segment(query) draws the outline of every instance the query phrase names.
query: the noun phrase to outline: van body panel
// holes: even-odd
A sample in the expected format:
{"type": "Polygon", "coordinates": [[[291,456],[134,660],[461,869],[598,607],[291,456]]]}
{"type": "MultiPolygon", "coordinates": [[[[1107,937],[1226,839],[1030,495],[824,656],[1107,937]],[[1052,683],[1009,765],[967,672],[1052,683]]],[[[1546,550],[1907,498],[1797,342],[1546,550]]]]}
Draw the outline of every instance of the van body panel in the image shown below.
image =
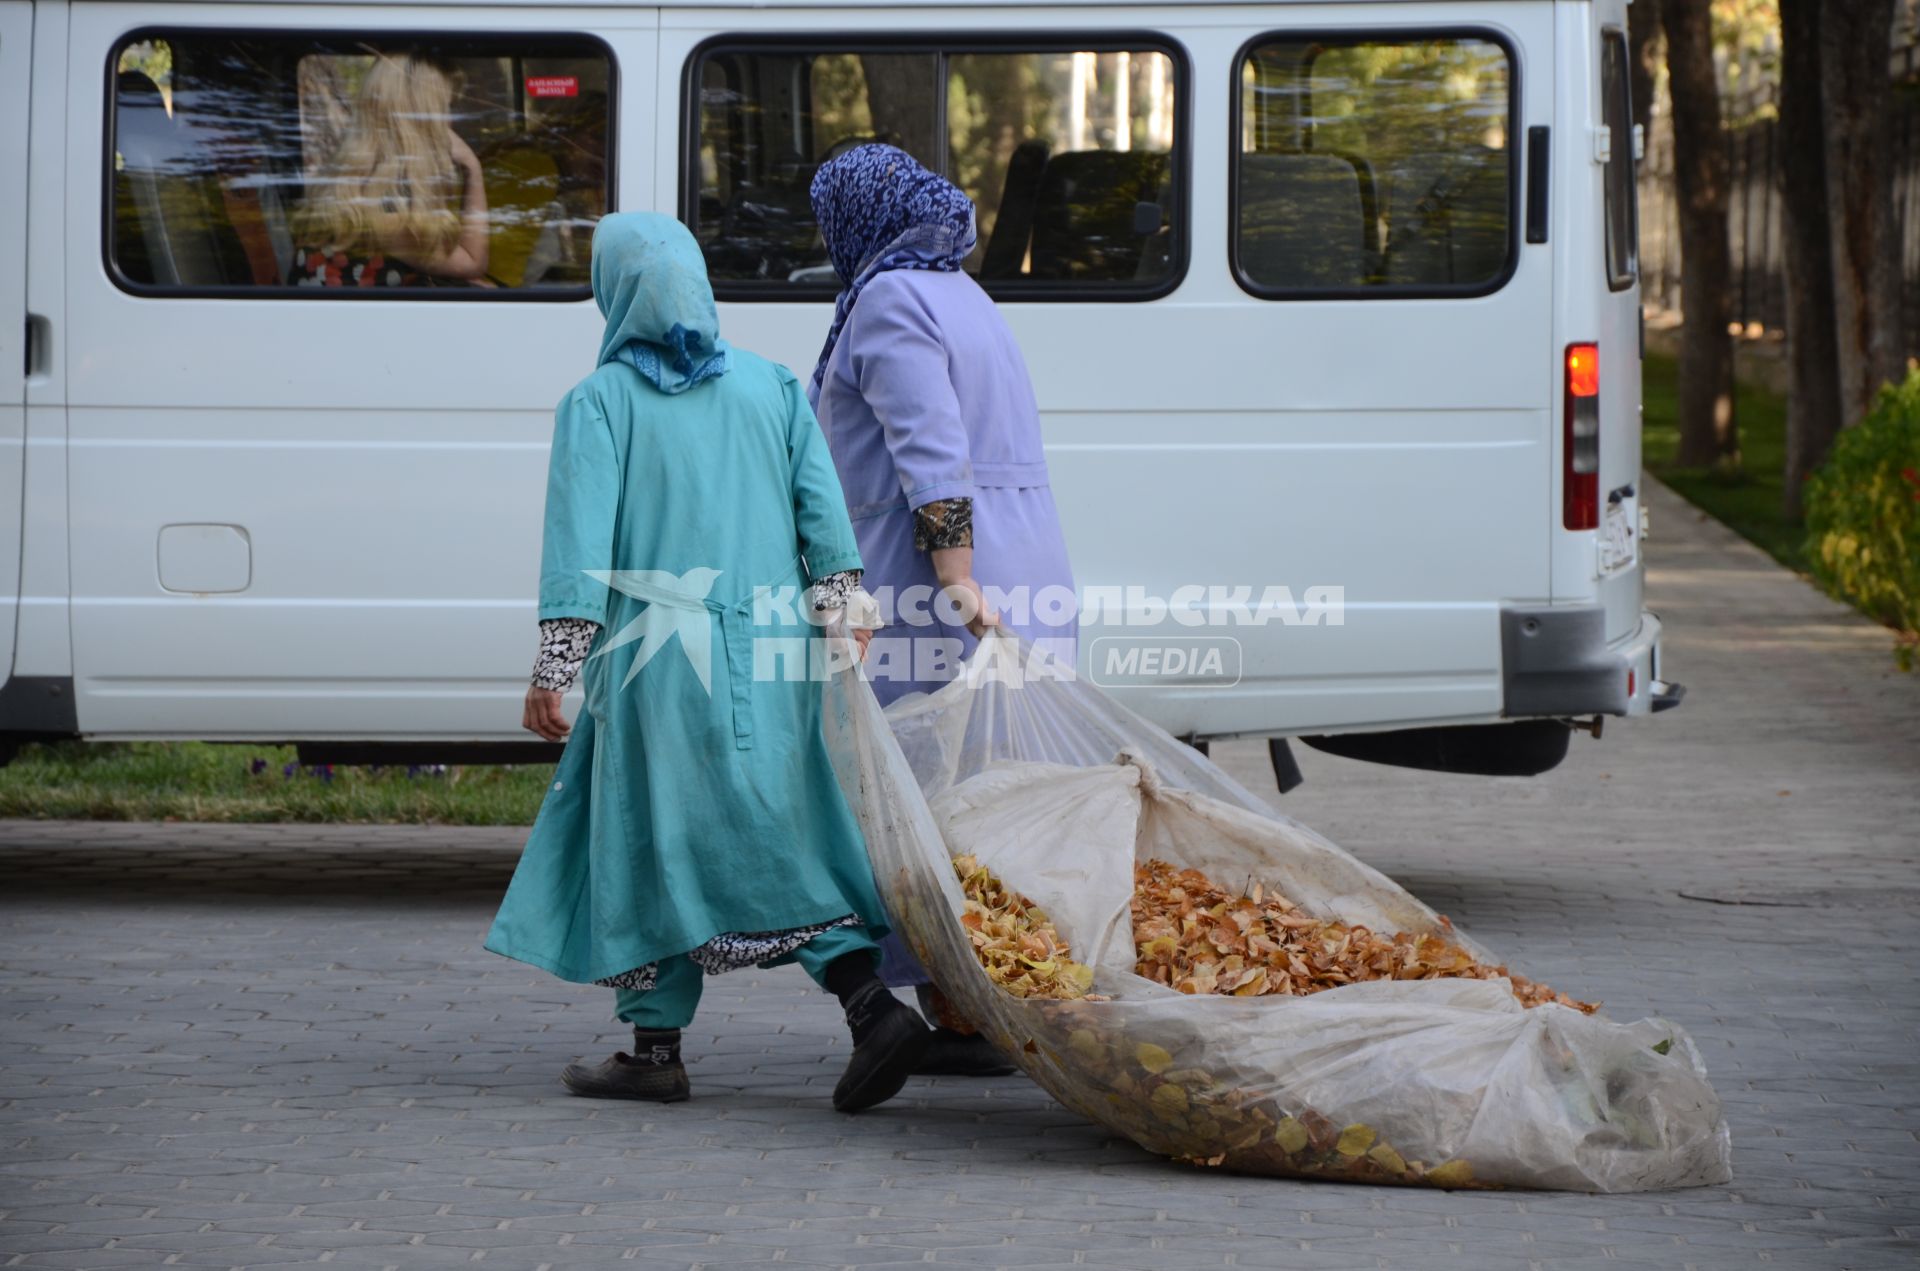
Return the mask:
{"type": "MultiPolygon", "coordinates": [[[[1639,498],[1637,286],[1612,287],[1604,258],[1605,166],[1595,160],[1603,32],[1624,24],[1625,0],[1164,3],[660,3],[334,5],[44,1],[33,38],[32,266],[23,305],[53,318],[54,352],[14,434],[0,414],[0,489],[9,435],[24,433],[25,533],[17,674],[72,676],[79,731],[92,736],[316,740],[514,740],[534,638],[534,598],[552,405],[590,366],[602,325],[592,301],[213,294],[131,285],[110,267],[115,49],[134,30],[587,36],[614,58],[610,207],[687,213],[690,58],[712,40],[805,41],[890,33],[980,41],[1152,34],[1187,77],[1177,138],[1183,268],[1156,299],[1001,296],[1039,397],[1050,472],[1083,600],[1082,671],[1111,684],[1106,658],[1142,634],[1231,645],[1231,675],[1116,683],[1127,702],[1177,733],[1214,736],[1344,732],[1494,722],[1512,713],[1502,630],[1545,606],[1603,610],[1599,647],[1569,653],[1582,666],[1645,667],[1627,710],[1647,710],[1659,628],[1641,613],[1641,561],[1601,570],[1597,533],[1562,529],[1562,366],[1567,342],[1593,340],[1603,351],[1602,497],[1639,498]],[[1258,149],[1239,117],[1250,94],[1300,91],[1239,75],[1258,48],[1397,37],[1489,40],[1507,52],[1510,113],[1475,151],[1509,162],[1510,268],[1478,293],[1320,296],[1257,283],[1238,257],[1237,173],[1286,169],[1296,151],[1258,149]],[[1549,241],[1523,243],[1527,128],[1551,128],[1549,241]],[[1159,600],[1198,588],[1197,626],[1139,626],[1159,600]],[[1240,608],[1280,590],[1284,599],[1242,623],[1240,608]]],[[[833,312],[819,293],[721,304],[727,339],[809,374],[833,312]]],[[[1374,222],[1392,192],[1382,171],[1374,222]]]]}
{"type": "Polygon", "coordinates": [[[6,174],[26,174],[28,165],[34,8],[30,0],[0,0],[0,686],[12,672],[19,597],[25,454],[28,309],[26,299],[28,181],[7,179],[6,174]]]}
{"type": "MultiPolygon", "coordinates": [[[[1514,274],[1489,296],[1426,299],[1262,300],[1249,296],[1229,271],[1228,219],[1204,193],[1190,228],[1190,268],[1175,295],[1147,303],[1000,303],[1028,359],[1043,417],[1049,467],[1083,601],[1081,671],[1101,680],[1101,637],[1135,638],[1141,611],[1093,612],[1086,599],[1101,588],[1137,587],[1163,598],[1180,586],[1287,587],[1297,602],[1310,587],[1344,588],[1344,625],[1206,626],[1239,646],[1236,682],[1126,686],[1126,700],[1176,732],[1320,731],[1493,716],[1500,712],[1499,612],[1503,603],[1548,599],[1557,407],[1552,245],[1523,245],[1514,274]]],[[[1493,31],[1512,48],[1516,135],[1554,113],[1553,4],[1493,3],[1318,5],[1126,10],[1126,27],[1166,31],[1183,43],[1194,71],[1191,179],[1196,192],[1229,189],[1235,140],[1219,125],[1233,114],[1231,66],[1244,46],[1267,33],[1493,31]]],[[[832,310],[821,303],[739,303],[722,306],[728,337],[809,372],[832,310]]],[[[831,24],[814,15],[670,12],[663,13],[663,70],[707,40],[731,33],[769,34],[831,24]]],[[[1068,10],[1048,14],[1053,32],[1113,25],[1106,16],[1068,10]]],[[[940,14],[941,26],[963,31],[1001,19],[962,11],[940,14]]],[[[890,11],[872,16],[876,25],[928,26],[932,15],[890,11]]]]}
{"type": "MultiPolygon", "coordinates": [[[[1606,632],[1610,641],[1623,641],[1633,636],[1641,623],[1645,581],[1639,541],[1643,500],[1642,433],[1641,293],[1636,246],[1630,281],[1612,285],[1596,296],[1602,352],[1602,417],[1601,489],[1603,517],[1615,516],[1631,536],[1631,562],[1603,563],[1597,592],[1607,615],[1606,632]]],[[[1610,51],[1624,67],[1627,56],[1628,0],[1592,0],[1591,15],[1600,37],[1598,55],[1604,61],[1610,51]]],[[[1619,98],[1629,112],[1625,128],[1610,128],[1610,162],[1625,174],[1620,180],[1632,202],[1637,245],[1637,202],[1628,78],[1623,73],[1619,98]]],[[[1603,97],[1604,74],[1592,76],[1597,127],[1609,127],[1609,104],[1603,97]]]]}
{"type": "MultiPolygon", "coordinates": [[[[1556,255],[1557,293],[1554,326],[1558,348],[1589,341],[1599,346],[1601,401],[1599,492],[1603,531],[1566,531],[1562,526],[1557,505],[1564,450],[1556,431],[1555,448],[1556,496],[1553,599],[1569,603],[1598,602],[1606,613],[1606,637],[1615,643],[1632,637],[1641,623],[1644,574],[1639,547],[1641,491],[1641,427],[1640,288],[1636,275],[1624,285],[1612,280],[1606,231],[1609,156],[1614,148],[1603,90],[1605,41],[1609,32],[1625,43],[1627,0],[1560,0],[1556,12],[1557,46],[1563,71],[1556,113],[1563,122],[1555,165],[1558,189],[1555,231],[1566,236],[1566,249],[1556,255]],[[1603,561],[1603,536],[1609,518],[1623,522],[1632,535],[1630,563],[1603,561]]],[[[1631,129],[1623,147],[1627,183],[1632,186],[1631,129]]]]}
{"type": "Polygon", "coordinates": [[[603,324],[591,299],[562,302],[167,298],[134,295],[110,279],[102,255],[103,70],[121,37],[137,28],[589,33],[602,40],[625,73],[614,95],[615,207],[651,204],[656,13],[650,10],[603,11],[415,8],[317,9],[299,5],[91,4],[75,9],[68,102],[73,143],[67,198],[76,229],[68,259],[73,635],[80,728],[114,735],[515,737],[525,667],[537,645],[533,611],[553,404],[591,367],[603,324]],[[249,585],[228,594],[170,592],[161,587],[156,553],[165,526],[237,526],[251,550],[249,585]]]}

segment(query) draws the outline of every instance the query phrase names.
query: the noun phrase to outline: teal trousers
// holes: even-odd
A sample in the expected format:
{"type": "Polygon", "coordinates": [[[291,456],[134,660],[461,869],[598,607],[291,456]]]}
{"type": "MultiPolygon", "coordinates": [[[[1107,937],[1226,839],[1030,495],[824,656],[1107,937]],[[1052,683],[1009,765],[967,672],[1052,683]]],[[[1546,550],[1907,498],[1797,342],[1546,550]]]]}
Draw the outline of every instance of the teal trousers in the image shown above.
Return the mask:
{"type": "MultiPolygon", "coordinates": [[[[704,972],[684,954],[660,960],[655,986],[649,990],[616,989],[616,1018],[639,1028],[657,1030],[685,1028],[692,1022],[702,993],[704,972]]],[[[814,981],[824,987],[827,965],[848,953],[865,952],[877,967],[881,950],[862,926],[843,926],[828,929],[794,951],[792,957],[814,981]]]]}

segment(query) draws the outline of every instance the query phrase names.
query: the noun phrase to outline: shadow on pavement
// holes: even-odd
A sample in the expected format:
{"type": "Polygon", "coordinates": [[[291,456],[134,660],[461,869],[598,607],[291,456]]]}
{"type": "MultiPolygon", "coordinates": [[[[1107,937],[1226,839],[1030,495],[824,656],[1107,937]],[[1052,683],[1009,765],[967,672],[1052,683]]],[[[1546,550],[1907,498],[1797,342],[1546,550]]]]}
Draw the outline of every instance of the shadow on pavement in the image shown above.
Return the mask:
{"type": "Polygon", "coordinates": [[[17,901],[58,899],[147,901],[173,899],[212,900],[223,896],[294,903],[317,900],[378,904],[384,901],[497,901],[506,888],[520,853],[517,846],[450,848],[405,844],[356,846],[280,843],[271,846],[114,843],[95,846],[71,842],[13,842],[0,845],[0,876],[7,879],[6,895],[17,901]]]}

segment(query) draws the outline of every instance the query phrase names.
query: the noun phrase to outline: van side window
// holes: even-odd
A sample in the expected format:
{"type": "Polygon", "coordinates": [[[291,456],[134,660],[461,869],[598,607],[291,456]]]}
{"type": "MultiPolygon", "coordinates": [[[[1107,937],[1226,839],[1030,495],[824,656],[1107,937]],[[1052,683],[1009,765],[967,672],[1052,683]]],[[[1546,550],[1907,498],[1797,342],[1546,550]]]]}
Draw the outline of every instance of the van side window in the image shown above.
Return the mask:
{"type": "Polygon", "coordinates": [[[1467,34],[1400,38],[1274,35],[1251,44],[1240,58],[1232,256],[1241,286],[1262,297],[1286,298],[1485,294],[1503,285],[1516,257],[1513,63],[1510,53],[1494,36],[1467,34]]]}
{"type": "Polygon", "coordinates": [[[1638,276],[1638,216],[1628,44],[1625,32],[1610,30],[1603,33],[1602,102],[1605,124],[1610,134],[1610,156],[1604,171],[1606,257],[1610,289],[1617,291],[1632,287],[1638,276]]]}
{"type": "Polygon", "coordinates": [[[1174,50],[1129,38],[1101,47],[967,49],[949,44],[918,47],[897,42],[871,49],[796,41],[770,48],[711,43],[700,50],[687,81],[694,87],[683,214],[703,246],[717,293],[729,299],[797,299],[829,294],[839,286],[814,222],[808,189],[821,164],[856,145],[880,140],[899,146],[967,191],[976,204],[980,246],[963,266],[998,295],[1145,298],[1170,290],[1182,269],[1184,237],[1180,109],[1186,91],[1174,50]]]}
{"type": "Polygon", "coordinates": [[[108,249],[110,272],[123,287],[143,294],[389,298],[425,295],[575,299],[587,296],[591,229],[611,205],[613,59],[603,43],[581,36],[398,37],[183,30],[138,32],[120,45],[113,60],[108,249]]]}

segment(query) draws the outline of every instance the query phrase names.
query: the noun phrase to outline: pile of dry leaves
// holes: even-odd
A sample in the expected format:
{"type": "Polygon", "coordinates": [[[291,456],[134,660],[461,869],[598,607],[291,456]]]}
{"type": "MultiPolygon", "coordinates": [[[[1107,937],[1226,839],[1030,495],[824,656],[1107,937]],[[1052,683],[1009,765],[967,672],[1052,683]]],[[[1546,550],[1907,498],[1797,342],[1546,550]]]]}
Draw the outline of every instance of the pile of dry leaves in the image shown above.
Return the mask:
{"type": "MultiPolygon", "coordinates": [[[[1078,962],[1046,913],[967,854],[952,860],[966,900],[962,919],[975,955],[993,982],[1019,998],[1057,1000],[1051,1026],[1067,1035],[1064,1053],[1029,1039],[1025,1051],[1063,1071],[1070,1068],[1093,1102],[1081,1109],[1156,1150],[1197,1165],[1220,1166],[1266,1174],[1457,1188],[1477,1186],[1469,1161],[1411,1159],[1371,1125],[1338,1121],[1275,1091],[1208,1070],[1204,1038],[1172,1031],[1151,1042],[1135,1036],[1125,1019],[1095,1006],[1092,969],[1078,962]]],[[[1365,929],[1305,917],[1285,898],[1254,885],[1241,897],[1226,896],[1201,874],[1152,860],[1137,870],[1133,910],[1140,974],[1188,992],[1307,993],[1360,979],[1502,974],[1501,969],[1479,967],[1463,950],[1435,938],[1382,940],[1365,929]]],[[[1521,999],[1551,1000],[1550,991],[1515,980],[1521,999]]],[[[941,1022],[968,1032],[972,1026],[957,1018],[941,1022]]]]}
{"type": "Polygon", "coordinates": [[[952,858],[966,898],[961,923],[967,930],[974,951],[992,982],[1015,996],[1073,1000],[1087,997],[1094,977],[1091,968],[1070,959],[1070,949],[1045,912],[1017,892],[1013,892],[970,854],[952,858]]]}
{"type": "Polygon", "coordinates": [[[1150,860],[1136,867],[1132,913],[1138,975],[1190,994],[1305,995],[1360,981],[1448,978],[1509,979],[1516,997],[1528,1008],[1554,1002],[1591,1014],[1598,1009],[1496,966],[1479,963],[1465,949],[1437,936],[1402,932],[1386,937],[1365,927],[1308,916],[1284,896],[1251,882],[1241,895],[1230,895],[1198,870],[1179,870],[1164,861],[1150,860]]]}

